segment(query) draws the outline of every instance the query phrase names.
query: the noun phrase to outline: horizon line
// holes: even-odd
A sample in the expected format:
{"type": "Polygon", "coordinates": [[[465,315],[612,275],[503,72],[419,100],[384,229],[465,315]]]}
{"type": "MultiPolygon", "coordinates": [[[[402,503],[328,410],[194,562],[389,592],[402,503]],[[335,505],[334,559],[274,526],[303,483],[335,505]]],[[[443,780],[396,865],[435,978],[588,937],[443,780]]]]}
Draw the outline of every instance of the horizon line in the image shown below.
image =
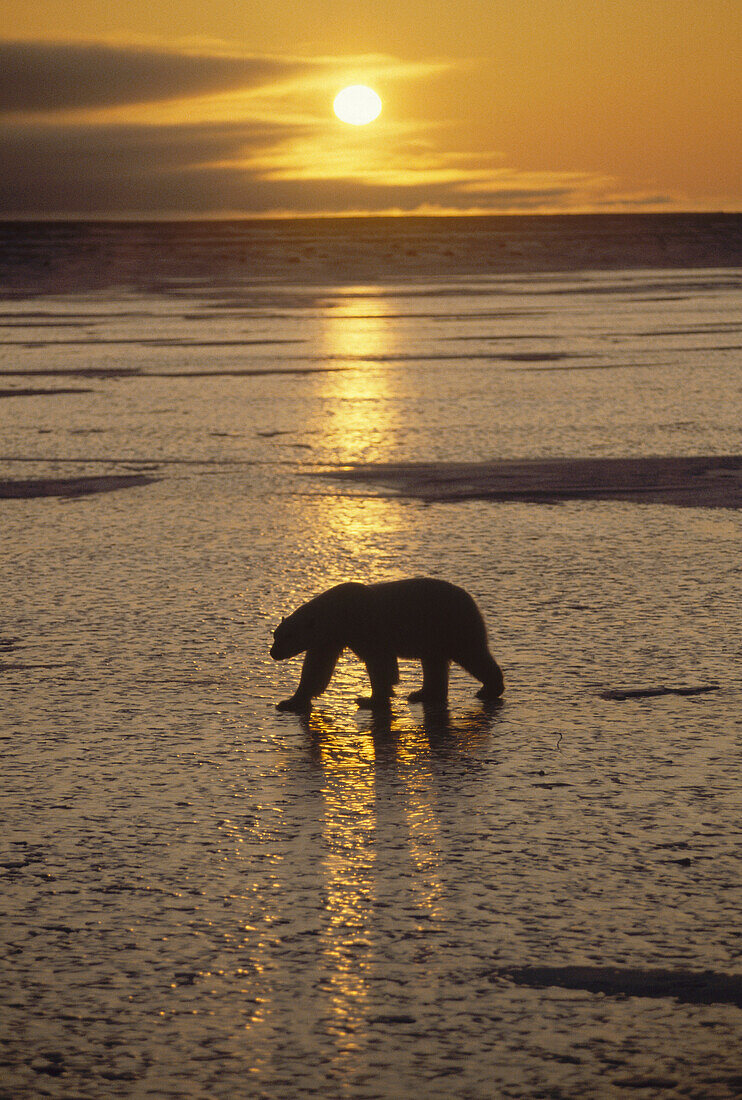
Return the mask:
{"type": "Polygon", "coordinates": [[[181,214],[46,214],[0,215],[0,224],[51,224],[55,223],[104,224],[166,224],[235,222],[338,221],[363,220],[452,220],[456,219],[579,218],[686,217],[742,217],[741,209],[702,208],[611,210],[481,211],[369,211],[304,213],[300,212],[181,214]]]}

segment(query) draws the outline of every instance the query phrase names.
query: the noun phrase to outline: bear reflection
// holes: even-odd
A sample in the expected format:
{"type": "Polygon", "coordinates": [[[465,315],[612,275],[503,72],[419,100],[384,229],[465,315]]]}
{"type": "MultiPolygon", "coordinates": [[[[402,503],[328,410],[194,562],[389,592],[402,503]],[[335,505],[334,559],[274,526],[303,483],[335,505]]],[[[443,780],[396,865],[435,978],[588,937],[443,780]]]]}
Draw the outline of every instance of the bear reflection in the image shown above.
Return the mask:
{"type": "Polygon", "coordinates": [[[343,750],[353,756],[353,744],[358,735],[370,734],[373,757],[377,764],[394,762],[403,750],[406,754],[416,741],[425,755],[443,758],[464,753],[477,753],[489,744],[494,724],[503,704],[496,700],[453,716],[446,706],[423,706],[422,721],[415,721],[410,714],[405,715],[393,714],[391,707],[374,709],[368,719],[350,729],[346,723],[339,723],[329,714],[321,710],[307,711],[300,716],[301,726],[307,736],[312,760],[317,764],[326,762],[326,750],[331,746],[344,756],[343,750]]]}

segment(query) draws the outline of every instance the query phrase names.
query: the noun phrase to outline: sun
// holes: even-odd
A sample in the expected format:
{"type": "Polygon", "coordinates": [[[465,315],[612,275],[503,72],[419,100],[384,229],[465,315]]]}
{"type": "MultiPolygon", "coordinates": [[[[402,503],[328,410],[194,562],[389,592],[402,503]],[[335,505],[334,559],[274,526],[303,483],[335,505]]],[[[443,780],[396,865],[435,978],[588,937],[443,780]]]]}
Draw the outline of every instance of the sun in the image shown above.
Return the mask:
{"type": "Polygon", "coordinates": [[[338,93],[333,103],[334,112],[340,120],[351,125],[362,126],[374,121],[382,111],[382,102],[378,94],[370,87],[363,85],[353,85],[345,88],[338,93]]]}

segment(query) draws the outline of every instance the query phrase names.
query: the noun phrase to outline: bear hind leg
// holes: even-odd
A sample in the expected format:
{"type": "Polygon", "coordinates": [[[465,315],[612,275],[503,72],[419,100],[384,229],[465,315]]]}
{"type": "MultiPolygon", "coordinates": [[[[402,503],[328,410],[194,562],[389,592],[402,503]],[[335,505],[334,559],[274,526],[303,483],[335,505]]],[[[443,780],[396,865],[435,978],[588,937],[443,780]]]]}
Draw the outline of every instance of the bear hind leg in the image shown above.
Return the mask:
{"type": "Polygon", "coordinates": [[[448,685],[449,663],[447,659],[440,657],[422,657],[423,684],[421,689],[408,695],[408,701],[432,704],[443,704],[447,701],[448,693],[448,685]]]}
{"type": "Polygon", "coordinates": [[[482,683],[482,687],[477,693],[477,697],[486,700],[496,700],[502,695],[504,688],[504,682],[501,669],[486,647],[482,651],[471,653],[461,657],[456,657],[456,662],[467,672],[482,683]]]}

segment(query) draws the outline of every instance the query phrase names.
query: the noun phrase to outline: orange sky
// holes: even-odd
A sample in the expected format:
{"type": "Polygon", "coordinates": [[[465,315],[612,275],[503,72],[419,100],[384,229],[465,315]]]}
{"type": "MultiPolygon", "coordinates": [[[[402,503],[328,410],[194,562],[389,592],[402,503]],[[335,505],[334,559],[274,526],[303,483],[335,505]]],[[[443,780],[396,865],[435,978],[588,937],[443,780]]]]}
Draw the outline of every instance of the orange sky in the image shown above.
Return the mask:
{"type": "Polygon", "coordinates": [[[0,17],[0,129],[4,168],[0,182],[0,216],[169,216],[283,213],[630,210],[641,209],[742,210],[742,0],[398,0],[358,4],[311,0],[271,0],[271,4],[219,0],[130,0],[119,6],[97,0],[5,0],[0,17]],[[345,83],[370,83],[382,96],[385,111],[369,127],[349,127],[332,116],[332,98],[345,83]]]}

